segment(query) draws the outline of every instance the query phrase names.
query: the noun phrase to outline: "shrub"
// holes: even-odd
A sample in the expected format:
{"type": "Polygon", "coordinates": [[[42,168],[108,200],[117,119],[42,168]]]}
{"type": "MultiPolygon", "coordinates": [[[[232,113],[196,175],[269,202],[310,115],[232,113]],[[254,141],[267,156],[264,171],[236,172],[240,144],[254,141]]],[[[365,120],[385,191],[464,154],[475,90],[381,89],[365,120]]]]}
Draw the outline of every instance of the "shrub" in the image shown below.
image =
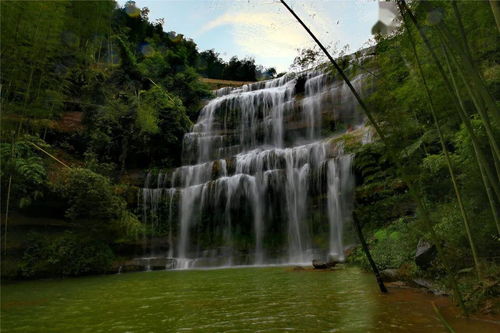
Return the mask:
{"type": "Polygon", "coordinates": [[[73,276],[94,273],[103,273],[107,271],[111,265],[114,258],[113,252],[107,244],[98,240],[91,239],[76,233],[68,232],[61,235],[51,237],[37,233],[28,234],[27,243],[20,265],[21,273],[24,277],[63,276],[73,276]]]}
{"type": "MultiPolygon", "coordinates": [[[[394,222],[388,226],[378,229],[367,243],[369,243],[370,251],[379,269],[395,268],[399,268],[404,264],[412,262],[414,257],[418,239],[416,238],[412,223],[402,218],[394,222]]],[[[350,262],[359,263],[364,269],[370,269],[369,264],[361,248],[357,248],[349,259],[350,262]]]]}
{"type": "Polygon", "coordinates": [[[115,195],[109,179],[88,169],[78,168],[67,170],[60,182],[56,186],[68,201],[69,206],[66,212],[66,216],[72,220],[90,219],[91,220],[109,220],[118,218],[124,208],[125,202],[115,195]]]}
{"type": "Polygon", "coordinates": [[[127,205],[124,199],[117,194],[114,187],[107,177],[98,174],[88,169],[76,168],[67,171],[55,185],[55,189],[58,190],[67,201],[68,205],[66,212],[66,216],[73,222],[75,227],[79,228],[84,234],[89,234],[96,238],[112,240],[121,237],[136,235],[142,231],[140,223],[135,215],[127,211],[127,205]]]}

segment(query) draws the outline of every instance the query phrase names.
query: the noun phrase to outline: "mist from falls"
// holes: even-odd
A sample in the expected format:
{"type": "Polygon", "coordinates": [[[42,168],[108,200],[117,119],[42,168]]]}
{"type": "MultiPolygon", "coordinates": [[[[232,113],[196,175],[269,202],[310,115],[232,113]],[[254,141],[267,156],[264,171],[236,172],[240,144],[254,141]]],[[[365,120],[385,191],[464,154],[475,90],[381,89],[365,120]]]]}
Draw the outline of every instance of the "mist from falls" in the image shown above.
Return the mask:
{"type": "MultiPolygon", "coordinates": [[[[344,260],[344,226],[350,219],[352,209],[354,182],[352,167],[354,155],[345,153],[340,134],[357,129],[363,131],[364,118],[356,109],[356,103],[346,85],[319,71],[311,71],[235,88],[222,88],[215,92],[216,97],[203,108],[190,133],[185,134],[183,142],[183,166],[169,172],[149,173],[140,194],[143,223],[166,236],[163,254],[175,260],[176,268],[299,263],[309,263],[314,258],[344,260]]],[[[366,93],[367,79],[363,73],[351,80],[359,92],[366,93]]],[[[370,140],[368,131],[362,141],[370,140]]],[[[153,248],[150,255],[158,255],[153,248]]]]}

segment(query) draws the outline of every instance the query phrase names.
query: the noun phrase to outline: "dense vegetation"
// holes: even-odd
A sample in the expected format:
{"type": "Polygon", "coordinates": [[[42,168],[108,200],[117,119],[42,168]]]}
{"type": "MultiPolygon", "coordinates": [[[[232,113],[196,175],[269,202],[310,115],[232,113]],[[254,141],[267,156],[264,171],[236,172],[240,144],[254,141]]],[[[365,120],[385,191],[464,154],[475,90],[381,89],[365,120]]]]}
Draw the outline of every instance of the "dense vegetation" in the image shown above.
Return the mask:
{"type": "Polygon", "coordinates": [[[251,58],[239,59],[235,56],[230,59],[229,62],[225,62],[215,50],[208,50],[200,53],[200,62],[201,74],[209,78],[229,80],[244,81],[254,81],[273,78],[277,74],[275,68],[269,68],[265,69],[263,66],[255,64],[255,60],[251,58]]]}
{"type": "MultiPolygon", "coordinates": [[[[204,100],[211,96],[210,88],[199,80],[201,74],[210,77],[206,60],[213,51],[199,52],[194,42],[175,32],[164,32],[163,21],[150,22],[147,8],[139,9],[132,0],[120,9],[113,0],[105,1],[8,1],[1,4],[2,129],[1,134],[2,241],[4,256],[2,274],[8,276],[74,275],[104,271],[110,267],[113,255],[123,242],[134,242],[137,235],[142,233],[142,226],[134,214],[136,195],[136,173],[132,170],[157,166],[168,167],[179,165],[183,135],[191,126],[204,100]],[[76,262],[71,265],[61,263],[70,258],[76,262]],[[22,258],[20,266],[10,260],[22,258]]],[[[223,78],[251,81],[262,75],[253,59],[240,60],[233,58],[227,64],[218,57],[214,60],[223,66],[223,78]]]]}
{"type": "MultiPolygon", "coordinates": [[[[436,280],[443,286],[452,290],[457,301],[464,301],[466,307],[475,307],[482,300],[498,296],[499,225],[498,221],[499,193],[495,191],[499,178],[497,145],[500,137],[500,130],[498,104],[488,102],[499,95],[498,32],[488,1],[458,3],[425,1],[403,10],[405,17],[399,29],[388,35],[378,35],[373,58],[368,65],[376,76],[376,89],[366,101],[385,139],[356,149],[356,168],[358,183],[356,194],[356,214],[370,239],[370,245],[376,261],[382,269],[388,268],[399,269],[399,274],[410,280],[420,277],[436,280]],[[437,247],[437,258],[427,263],[416,266],[414,258],[418,242],[426,241],[437,247]],[[427,38],[435,59],[419,32],[427,38]],[[411,19],[411,13],[417,18],[418,29],[411,19]],[[439,66],[444,68],[441,76],[439,66]]],[[[350,260],[369,266],[361,251],[357,250],[350,260]]],[[[482,305],[490,309],[493,303],[487,302],[482,305]]]]}
{"type": "MultiPolygon", "coordinates": [[[[79,1],[27,2],[3,1],[1,5],[2,124],[1,133],[2,242],[3,246],[2,274],[10,278],[77,275],[107,271],[123,248],[136,246],[137,236],[144,233],[143,226],[134,214],[136,194],[134,169],[153,167],[173,167],[180,163],[181,139],[195,118],[204,99],[210,97],[209,89],[199,79],[200,75],[212,78],[249,81],[276,76],[275,70],[263,68],[250,59],[223,61],[214,50],[199,53],[194,42],[173,32],[165,33],[161,22],[149,22],[147,9],[138,9],[132,1],[118,9],[113,1],[79,1]]],[[[375,77],[376,90],[366,101],[383,135],[373,144],[348,147],[356,152],[355,169],[357,180],[355,213],[363,226],[375,259],[382,269],[395,267],[405,279],[422,277],[438,281],[446,288],[454,289],[456,299],[461,291],[467,307],[490,306],[483,300],[498,297],[499,219],[499,154],[500,122],[497,99],[500,93],[500,67],[498,63],[498,31],[488,1],[461,2],[425,1],[411,6],[418,28],[407,10],[400,28],[388,35],[378,35],[374,55],[358,71],[368,68],[375,77]],[[416,245],[424,240],[438,247],[438,256],[427,265],[417,266],[414,260],[416,245]],[[421,37],[420,32],[429,39],[430,49],[421,37]]],[[[302,66],[318,54],[303,51],[295,65],[302,66]]],[[[349,261],[368,266],[362,252],[356,249],[349,261]]],[[[342,66],[349,66],[345,57],[342,66]]]]}

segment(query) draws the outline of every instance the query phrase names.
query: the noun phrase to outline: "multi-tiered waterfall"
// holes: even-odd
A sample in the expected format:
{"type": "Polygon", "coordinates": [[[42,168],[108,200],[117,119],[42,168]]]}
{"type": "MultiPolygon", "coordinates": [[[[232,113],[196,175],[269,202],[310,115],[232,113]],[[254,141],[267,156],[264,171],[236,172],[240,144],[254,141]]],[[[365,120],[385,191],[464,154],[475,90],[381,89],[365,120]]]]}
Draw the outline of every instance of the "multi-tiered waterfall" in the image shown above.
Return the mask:
{"type": "MultiPolygon", "coordinates": [[[[295,263],[309,262],[314,258],[326,258],[327,254],[341,261],[344,257],[343,228],[351,213],[354,181],[352,171],[353,155],[345,153],[341,134],[362,127],[364,119],[356,110],[356,103],[346,85],[321,72],[312,71],[248,85],[236,89],[224,88],[216,91],[216,96],[201,111],[197,122],[183,140],[183,166],[169,172],[149,173],[140,194],[143,222],[163,235],[167,250],[162,254],[175,259],[177,268],[237,265],[295,263]]],[[[364,74],[353,78],[354,86],[363,93],[367,88],[364,74]]]]}

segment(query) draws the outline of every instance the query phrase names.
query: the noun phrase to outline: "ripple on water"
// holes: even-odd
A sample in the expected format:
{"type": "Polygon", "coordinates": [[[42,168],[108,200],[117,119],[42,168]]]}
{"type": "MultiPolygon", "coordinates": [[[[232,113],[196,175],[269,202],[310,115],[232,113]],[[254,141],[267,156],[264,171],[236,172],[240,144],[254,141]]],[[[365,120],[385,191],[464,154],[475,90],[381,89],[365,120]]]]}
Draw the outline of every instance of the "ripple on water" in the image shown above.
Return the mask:
{"type": "MultiPolygon", "coordinates": [[[[34,281],[7,285],[2,288],[2,332],[148,332],[274,332],[278,331],[323,332],[447,332],[435,317],[427,295],[398,297],[398,293],[380,297],[372,276],[353,269],[338,270],[330,273],[302,272],[293,272],[281,267],[264,267],[221,270],[161,272],[149,272],[145,274],[124,274],[116,276],[91,277],[57,281],[34,281]],[[33,300],[48,299],[43,305],[33,300]]],[[[488,333],[497,331],[482,327],[473,331],[488,333]]],[[[461,324],[456,327],[458,332],[463,328],[471,328],[461,324]]]]}

